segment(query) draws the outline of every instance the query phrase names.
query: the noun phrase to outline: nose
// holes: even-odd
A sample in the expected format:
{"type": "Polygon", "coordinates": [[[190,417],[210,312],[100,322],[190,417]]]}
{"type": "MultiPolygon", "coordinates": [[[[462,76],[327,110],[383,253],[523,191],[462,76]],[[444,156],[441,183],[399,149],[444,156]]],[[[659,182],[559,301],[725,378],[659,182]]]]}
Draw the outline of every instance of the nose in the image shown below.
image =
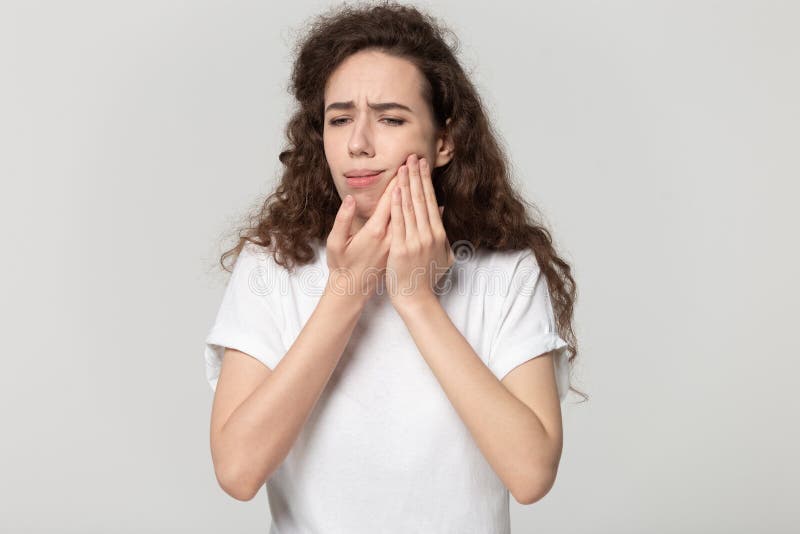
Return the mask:
{"type": "Polygon", "coordinates": [[[368,120],[363,117],[360,117],[355,120],[348,143],[348,148],[351,156],[365,156],[372,157],[374,153],[371,137],[371,127],[368,120]]]}

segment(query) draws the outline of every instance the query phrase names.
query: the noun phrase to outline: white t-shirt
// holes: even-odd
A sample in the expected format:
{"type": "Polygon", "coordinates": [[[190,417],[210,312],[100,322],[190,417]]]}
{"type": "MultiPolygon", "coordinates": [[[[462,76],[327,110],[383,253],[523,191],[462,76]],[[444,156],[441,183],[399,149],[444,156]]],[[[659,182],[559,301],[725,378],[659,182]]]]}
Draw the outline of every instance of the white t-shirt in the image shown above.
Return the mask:
{"type": "MultiPolygon", "coordinates": [[[[509,493],[476,444],[416,346],[404,322],[393,307],[382,281],[378,292],[368,302],[329,381],[287,457],[266,483],[272,519],[271,534],[342,533],[504,534],[510,532],[509,493]]],[[[562,402],[568,390],[567,343],[557,335],[547,284],[530,249],[518,251],[477,251],[465,258],[459,257],[442,282],[439,300],[454,324],[498,380],[521,363],[555,349],[556,381],[562,402]]],[[[216,320],[206,339],[205,360],[208,383],[215,390],[225,346],[241,350],[273,370],[296,339],[320,299],[328,276],[325,243],[314,241],[315,260],[290,274],[265,251],[248,242],[234,265],[216,320]]]]}

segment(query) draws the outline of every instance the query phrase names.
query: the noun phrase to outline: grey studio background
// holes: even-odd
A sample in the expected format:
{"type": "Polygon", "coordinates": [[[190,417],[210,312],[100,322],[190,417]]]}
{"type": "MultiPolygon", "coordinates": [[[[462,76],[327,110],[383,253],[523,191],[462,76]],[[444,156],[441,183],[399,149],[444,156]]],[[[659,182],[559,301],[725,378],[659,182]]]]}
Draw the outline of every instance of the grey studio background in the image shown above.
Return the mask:
{"type": "MultiPolygon", "coordinates": [[[[576,323],[580,354],[572,382],[591,397],[585,405],[572,393],[565,408],[565,442],[559,476],[548,496],[530,507],[511,502],[513,533],[677,533],[790,532],[800,528],[795,509],[798,438],[796,412],[798,288],[797,215],[800,75],[800,4],[793,2],[458,2],[417,3],[445,21],[460,36],[462,61],[478,86],[510,155],[520,187],[545,215],[560,251],[572,262],[579,289],[576,323]]],[[[227,278],[215,265],[235,222],[273,187],[291,103],[286,87],[295,32],[331,2],[5,2],[0,3],[0,159],[3,243],[0,498],[0,531],[18,533],[267,532],[270,520],[265,490],[250,502],[238,502],[221,491],[213,475],[208,433],[212,394],[204,375],[203,342],[217,311],[227,278]]]]}

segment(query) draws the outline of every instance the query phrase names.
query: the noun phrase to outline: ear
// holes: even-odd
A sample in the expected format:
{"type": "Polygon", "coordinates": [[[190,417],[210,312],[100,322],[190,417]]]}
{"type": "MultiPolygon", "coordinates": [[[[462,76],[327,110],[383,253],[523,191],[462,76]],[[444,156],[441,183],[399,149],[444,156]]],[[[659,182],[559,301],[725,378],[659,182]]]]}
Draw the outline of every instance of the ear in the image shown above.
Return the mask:
{"type": "Polygon", "coordinates": [[[453,156],[454,150],[454,144],[450,134],[449,125],[451,121],[451,118],[447,118],[445,126],[440,132],[436,142],[436,151],[434,167],[440,167],[450,162],[453,156]]]}

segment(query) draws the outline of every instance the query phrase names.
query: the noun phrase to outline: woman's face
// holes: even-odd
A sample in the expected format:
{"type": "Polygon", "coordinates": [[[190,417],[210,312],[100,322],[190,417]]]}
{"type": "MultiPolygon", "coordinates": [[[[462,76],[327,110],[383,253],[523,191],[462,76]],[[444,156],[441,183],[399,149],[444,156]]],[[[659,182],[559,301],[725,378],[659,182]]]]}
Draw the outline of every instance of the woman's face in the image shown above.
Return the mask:
{"type": "Polygon", "coordinates": [[[357,231],[373,212],[389,181],[411,153],[427,160],[431,168],[446,164],[452,158],[452,146],[442,133],[436,131],[432,111],[422,95],[424,77],[414,64],[409,61],[376,51],[364,50],[350,56],[329,76],[324,92],[324,125],[323,136],[325,156],[336,188],[341,199],[350,193],[356,201],[356,211],[352,231],[357,231]],[[373,183],[364,185],[348,179],[349,174],[367,174],[377,170],[380,174],[373,183]]]}

